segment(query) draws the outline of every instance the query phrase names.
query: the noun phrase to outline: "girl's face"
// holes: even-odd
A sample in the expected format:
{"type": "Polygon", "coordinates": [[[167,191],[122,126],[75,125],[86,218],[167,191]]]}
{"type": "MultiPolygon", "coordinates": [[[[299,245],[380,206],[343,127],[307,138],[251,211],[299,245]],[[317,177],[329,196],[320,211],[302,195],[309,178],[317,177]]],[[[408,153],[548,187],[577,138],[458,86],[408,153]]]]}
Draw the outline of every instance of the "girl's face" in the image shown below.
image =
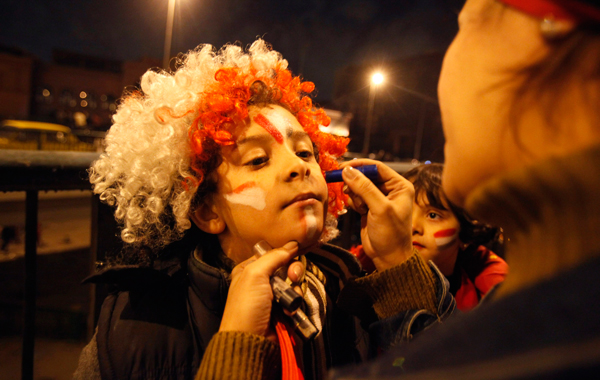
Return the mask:
{"type": "Polygon", "coordinates": [[[222,148],[223,163],[217,168],[218,182],[218,191],[214,198],[214,212],[224,221],[225,229],[218,235],[224,252],[237,263],[252,255],[252,246],[263,239],[274,247],[280,247],[292,240],[298,241],[301,248],[315,244],[323,231],[328,201],[328,189],[320,167],[316,160],[312,141],[294,116],[288,110],[276,105],[261,108],[251,108],[249,114],[250,122],[234,131],[235,145],[222,148]]]}
{"type": "Polygon", "coordinates": [[[449,275],[453,273],[454,267],[459,249],[460,242],[459,238],[460,228],[460,224],[458,220],[451,211],[439,209],[430,205],[426,196],[422,194],[417,201],[414,202],[413,208],[412,225],[413,247],[418,250],[422,257],[426,260],[432,260],[440,269],[444,275],[449,275]]]}
{"type": "Polygon", "coordinates": [[[540,33],[539,21],[494,0],[467,0],[459,16],[459,31],[446,54],[440,76],[438,92],[445,137],[445,165],[443,177],[444,190],[450,200],[459,206],[464,206],[465,198],[478,184],[495,175],[525,163],[526,159],[517,145],[508,123],[508,111],[516,90],[525,78],[520,77],[519,71],[543,59],[549,52],[540,33]]]}

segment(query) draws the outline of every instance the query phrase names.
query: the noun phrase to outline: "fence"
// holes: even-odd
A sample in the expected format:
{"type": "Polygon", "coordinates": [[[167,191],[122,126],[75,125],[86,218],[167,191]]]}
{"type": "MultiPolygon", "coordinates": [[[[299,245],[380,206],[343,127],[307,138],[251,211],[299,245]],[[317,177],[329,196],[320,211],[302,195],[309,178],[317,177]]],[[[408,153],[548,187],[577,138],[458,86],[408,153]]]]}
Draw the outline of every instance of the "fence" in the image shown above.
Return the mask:
{"type": "MultiPolygon", "coordinates": [[[[25,222],[25,269],[22,360],[22,379],[33,380],[36,299],[38,204],[39,191],[80,190],[90,189],[86,170],[94,160],[98,158],[100,153],[9,150],[0,149],[0,192],[26,191],[25,222]]],[[[92,197],[91,250],[92,261],[102,258],[103,254],[114,241],[114,222],[109,209],[99,203],[97,197],[92,197]]],[[[92,286],[90,308],[88,316],[88,331],[93,329],[98,308],[98,304],[104,296],[96,293],[103,291],[92,286]]]]}

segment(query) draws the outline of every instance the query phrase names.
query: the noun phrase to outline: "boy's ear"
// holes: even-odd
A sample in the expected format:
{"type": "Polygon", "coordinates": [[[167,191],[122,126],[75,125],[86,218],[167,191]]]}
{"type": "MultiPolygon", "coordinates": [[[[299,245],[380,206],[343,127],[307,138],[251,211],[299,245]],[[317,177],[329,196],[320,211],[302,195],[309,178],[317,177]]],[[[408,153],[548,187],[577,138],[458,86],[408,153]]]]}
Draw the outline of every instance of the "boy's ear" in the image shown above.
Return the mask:
{"type": "Polygon", "coordinates": [[[203,203],[197,207],[194,212],[191,213],[190,217],[195,224],[199,228],[203,231],[215,235],[219,234],[225,230],[226,225],[224,220],[218,212],[215,205],[211,205],[203,203]]]}

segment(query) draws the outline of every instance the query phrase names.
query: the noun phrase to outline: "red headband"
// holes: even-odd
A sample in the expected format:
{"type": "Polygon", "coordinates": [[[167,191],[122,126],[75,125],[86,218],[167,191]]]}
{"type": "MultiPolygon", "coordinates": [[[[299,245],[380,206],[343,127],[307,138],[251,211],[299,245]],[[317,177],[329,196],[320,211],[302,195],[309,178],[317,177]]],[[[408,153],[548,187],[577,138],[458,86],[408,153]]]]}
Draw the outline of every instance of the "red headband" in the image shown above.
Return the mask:
{"type": "Polygon", "coordinates": [[[577,22],[590,21],[600,22],[600,9],[583,1],[569,0],[499,0],[502,2],[519,10],[541,19],[548,17],[552,17],[556,20],[561,20],[577,22]]]}

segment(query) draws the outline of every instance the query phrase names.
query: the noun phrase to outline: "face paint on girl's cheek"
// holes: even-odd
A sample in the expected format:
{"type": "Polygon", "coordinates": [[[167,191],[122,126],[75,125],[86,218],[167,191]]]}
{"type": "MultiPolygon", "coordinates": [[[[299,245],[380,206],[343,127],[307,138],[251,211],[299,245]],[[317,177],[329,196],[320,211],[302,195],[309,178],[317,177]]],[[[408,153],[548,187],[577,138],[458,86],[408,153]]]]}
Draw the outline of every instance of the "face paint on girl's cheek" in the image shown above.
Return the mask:
{"type": "Polygon", "coordinates": [[[262,127],[273,136],[273,137],[279,144],[283,144],[284,140],[284,134],[276,127],[262,114],[257,114],[253,120],[262,127]]]}
{"type": "Polygon", "coordinates": [[[456,228],[451,228],[449,229],[441,230],[434,233],[433,236],[435,240],[437,247],[441,250],[449,247],[457,240],[458,236],[458,232],[456,228]]]}
{"type": "Polygon", "coordinates": [[[255,182],[246,182],[229,193],[224,195],[225,199],[231,203],[244,205],[249,206],[257,210],[263,210],[266,206],[266,196],[265,191],[261,188],[257,186],[255,182]]]}
{"type": "Polygon", "coordinates": [[[308,240],[312,239],[314,237],[317,227],[317,220],[315,214],[314,216],[314,211],[313,206],[306,206],[303,210],[305,215],[304,220],[305,218],[306,228],[306,236],[308,240]]]}

